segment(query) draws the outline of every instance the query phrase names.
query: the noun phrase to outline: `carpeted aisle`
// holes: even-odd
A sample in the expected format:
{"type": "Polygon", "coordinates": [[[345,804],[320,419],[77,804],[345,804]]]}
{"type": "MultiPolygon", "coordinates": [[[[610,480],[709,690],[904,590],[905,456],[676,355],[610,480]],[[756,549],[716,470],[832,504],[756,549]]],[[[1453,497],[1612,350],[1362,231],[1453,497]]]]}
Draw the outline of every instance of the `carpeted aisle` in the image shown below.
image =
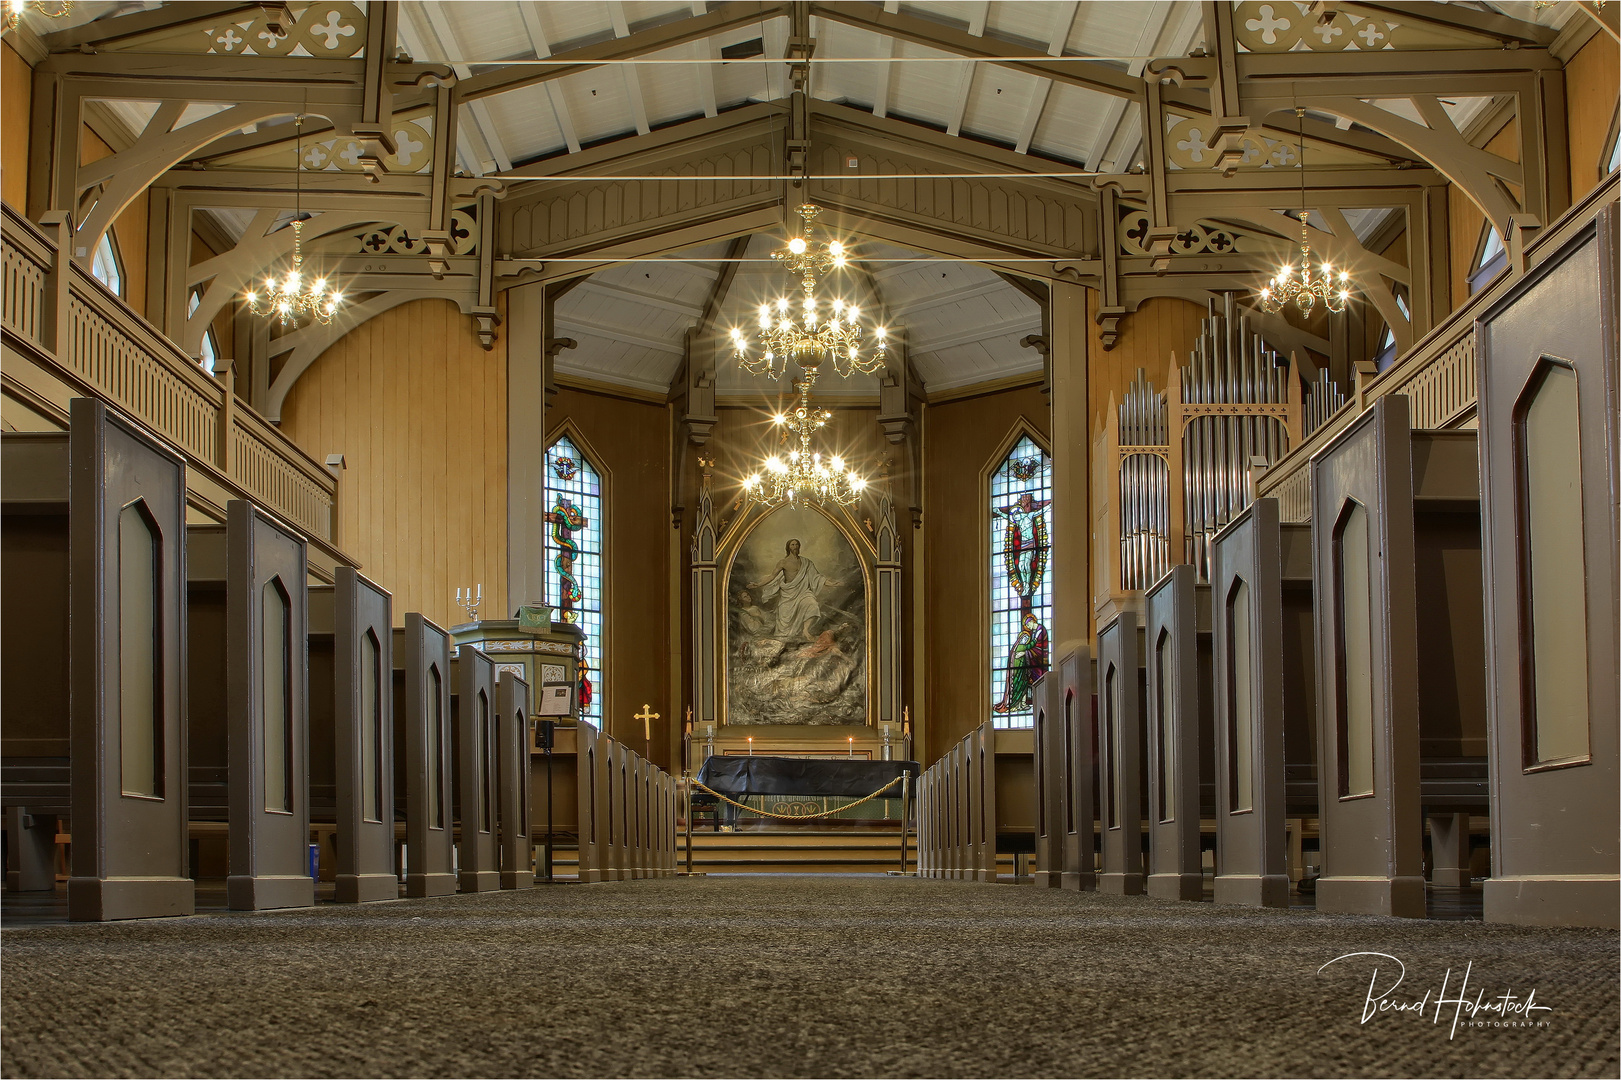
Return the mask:
{"type": "Polygon", "coordinates": [[[4,931],[0,1066],[6,1076],[366,1076],[1088,1076],[1093,1075],[1508,1076],[1617,1075],[1617,934],[1259,911],[1010,887],[875,877],[749,876],[571,886],[369,906],[102,925],[36,926],[4,931]],[[1447,998],[1470,963],[1467,998],[1535,994],[1533,1027],[1451,1027],[1454,1005],[1432,1021],[1443,973],[1453,968],[1447,998]],[[1343,953],[1384,952],[1406,964],[1406,980],[1386,1001],[1430,999],[1425,1013],[1386,1011],[1360,1024],[1374,963],[1385,989],[1393,962],[1361,956],[1318,970],[1343,953]]]}

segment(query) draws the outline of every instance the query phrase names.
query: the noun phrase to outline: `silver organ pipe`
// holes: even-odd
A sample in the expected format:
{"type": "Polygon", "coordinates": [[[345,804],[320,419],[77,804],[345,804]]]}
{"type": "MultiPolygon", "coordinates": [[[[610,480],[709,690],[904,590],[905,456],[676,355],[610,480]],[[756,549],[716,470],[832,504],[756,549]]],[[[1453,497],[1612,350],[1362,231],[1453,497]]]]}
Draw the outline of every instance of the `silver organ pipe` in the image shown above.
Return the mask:
{"type": "Polygon", "coordinates": [[[1247,317],[1235,317],[1233,297],[1229,294],[1220,313],[1212,300],[1202,330],[1181,373],[1183,415],[1190,418],[1182,430],[1184,558],[1196,568],[1199,581],[1208,581],[1211,538],[1253,500],[1252,467],[1258,459],[1271,465],[1289,449],[1283,409],[1244,410],[1244,405],[1283,406],[1288,404],[1287,364],[1252,330],[1247,317]]]}
{"type": "Polygon", "coordinates": [[[1307,384],[1302,417],[1304,434],[1308,437],[1331,418],[1348,401],[1348,395],[1338,384],[1331,380],[1327,369],[1320,369],[1316,380],[1307,384]]]}
{"type": "Polygon", "coordinates": [[[1119,496],[1120,588],[1130,591],[1144,591],[1169,569],[1170,556],[1169,513],[1168,426],[1165,396],[1155,390],[1141,367],[1117,409],[1118,444],[1120,448],[1119,496]]]}

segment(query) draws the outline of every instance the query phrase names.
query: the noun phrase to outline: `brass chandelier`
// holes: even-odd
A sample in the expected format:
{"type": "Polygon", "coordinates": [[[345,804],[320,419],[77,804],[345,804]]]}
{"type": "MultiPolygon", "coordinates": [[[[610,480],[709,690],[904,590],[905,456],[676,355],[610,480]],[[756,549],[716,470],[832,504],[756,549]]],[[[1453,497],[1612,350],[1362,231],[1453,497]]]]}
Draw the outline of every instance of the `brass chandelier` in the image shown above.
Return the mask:
{"type": "Polygon", "coordinates": [[[40,15],[54,20],[64,18],[72,13],[72,0],[4,0],[3,30],[8,31],[16,29],[30,6],[40,15]]]}
{"type": "Polygon", "coordinates": [[[283,277],[266,274],[262,291],[249,290],[244,298],[254,315],[271,318],[284,328],[292,328],[306,317],[321,325],[329,324],[342,305],[343,297],[341,290],[330,287],[326,277],[315,277],[306,283],[302,267],[301,231],[304,219],[301,210],[301,187],[298,175],[302,168],[301,141],[302,115],[295,118],[295,203],[295,213],[292,223],[294,243],[291,267],[283,277]]]}
{"type": "Polygon", "coordinates": [[[735,357],[748,372],[780,379],[790,361],[811,377],[812,383],[824,360],[830,360],[836,374],[871,373],[883,368],[887,352],[887,331],[882,325],[871,328],[873,343],[869,351],[863,344],[866,333],[859,307],[838,297],[826,302],[816,296],[818,276],[850,265],[849,251],[839,240],[819,241],[814,234],[814,221],[821,208],[805,203],[797,211],[804,222],[802,233],[771,254],[799,277],[801,296],[796,300],[784,295],[759,307],[759,355],[754,354],[749,336],[735,326],[730,332],[735,357]]]}
{"type": "Polygon", "coordinates": [[[1350,279],[1347,270],[1340,270],[1336,281],[1333,267],[1327,261],[1321,264],[1319,277],[1313,275],[1305,203],[1304,140],[1303,131],[1305,108],[1296,108],[1301,127],[1300,157],[1302,207],[1297,216],[1301,224],[1301,254],[1298,268],[1292,264],[1284,265],[1260,292],[1261,309],[1270,314],[1277,314],[1292,303],[1304,316],[1309,316],[1317,303],[1321,302],[1330,313],[1340,313],[1345,309],[1350,293],[1350,279]]]}
{"type": "Polygon", "coordinates": [[[860,498],[867,482],[837,454],[826,456],[812,449],[811,435],[826,425],[833,415],[830,411],[813,407],[809,395],[818,375],[814,368],[806,371],[799,384],[798,402],[790,411],[772,416],[773,424],[785,430],[783,438],[786,443],[790,431],[797,437],[797,447],[767,458],[761,469],[745,478],[743,484],[745,491],[769,508],[782,504],[798,505],[813,499],[825,505],[849,506],[860,498]]]}

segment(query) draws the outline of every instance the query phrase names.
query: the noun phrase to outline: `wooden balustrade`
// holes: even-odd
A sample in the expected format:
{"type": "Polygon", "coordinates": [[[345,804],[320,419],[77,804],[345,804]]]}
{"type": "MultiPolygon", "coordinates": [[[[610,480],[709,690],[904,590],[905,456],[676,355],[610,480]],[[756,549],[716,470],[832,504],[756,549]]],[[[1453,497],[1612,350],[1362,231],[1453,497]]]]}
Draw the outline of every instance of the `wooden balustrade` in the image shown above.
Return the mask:
{"type": "Polygon", "coordinates": [[[1262,474],[1256,481],[1256,497],[1277,497],[1282,522],[1309,522],[1311,514],[1309,461],[1380,398],[1395,393],[1409,396],[1411,422],[1414,429],[1438,429],[1468,425],[1476,413],[1478,379],[1474,322],[1521,284],[1529,273],[1564,252],[1566,243],[1618,197],[1614,179],[1598,186],[1554,226],[1538,233],[1491,284],[1471,297],[1387,369],[1370,379],[1359,378],[1356,390],[1341,409],[1262,474]]]}
{"type": "Polygon", "coordinates": [[[59,242],[49,233],[67,228],[60,223],[43,230],[4,205],[0,276],[0,324],[7,347],[6,384],[65,420],[65,400],[76,395],[91,395],[116,406],[183,453],[190,468],[202,467],[224,481],[228,496],[249,498],[279,514],[319,545],[332,544],[337,485],[334,477],[233,394],[229,375],[216,380],[79,265],[58,255],[59,242]],[[14,358],[33,363],[43,379],[13,368],[14,358]]]}

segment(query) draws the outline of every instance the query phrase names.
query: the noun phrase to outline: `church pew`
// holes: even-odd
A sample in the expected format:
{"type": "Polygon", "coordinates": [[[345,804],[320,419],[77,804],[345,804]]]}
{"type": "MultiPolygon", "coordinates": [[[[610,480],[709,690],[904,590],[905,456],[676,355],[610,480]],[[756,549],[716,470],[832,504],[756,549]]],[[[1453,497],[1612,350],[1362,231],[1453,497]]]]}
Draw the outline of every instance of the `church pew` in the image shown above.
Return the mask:
{"type": "Polygon", "coordinates": [[[1146,594],[1145,648],[1147,671],[1146,704],[1150,858],[1146,892],[1158,898],[1198,901],[1203,897],[1200,833],[1201,817],[1214,815],[1211,714],[1212,706],[1209,586],[1197,585],[1194,567],[1185,564],[1172,567],[1146,594]]]}
{"type": "Polygon", "coordinates": [[[1102,872],[1096,884],[1099,891],[1124,895],[1140,895],[1144,890],[1143,827],[1146,780],[1143,741],[1145,737],[1138,618],[1134,611],[1122,611],[1099,629],[1099,726],[1097,771],[1101,820],[1102,872]]]}
{"type": "Polygon", "coordinates": [[[1322,583],[1316,641],[1319,656],[1318,733],[1321,773],[1335,797],[1322,799],[1320,910],[1424,917],[1423,812],[1431,813],[1437,884],[1464,885],[1467,872],[1467,813],[1488,810],[1482,742],[1483,644],[1478,609],[1469,610],[1480,568],[1478,472],[1473,431],[1411,431],[1406,396],[1389,395],[1333,441],[1312,461],[1316,574],[1322,583]]]}
{"type": "Polygon", "coordinates": [[[71,818],[73,807],[70,778],[69,583],[69,436],[67,432],[21,433],[9,431],[0,436],[0,547],[5,566],[0,589],[0,691],[4,722],[0,726],[0,750],[7,837],[7,891],[53,891],[56,886],[56,840],[59,829],[71,818]]]}
{"type": "Polygon", "coordinates": [[[226,525],[188,526],[188,671],[191,822],[227,822],[227,905],[240,911],[309,906],[314,903],[314,883],[309,873],[308,689],[305,672],[308,619],[306,542],[303,537],[244,500],[228,502],[226,525]]]}
{"type": "Polygon", "coordinates": [[[393,713],[391,597],[352,568],[339,566],[333,585],[310,586],[309,679],[309,735],[310,821],[323,841],[321,879],[334,882],[334,899],[345,904],[398,897],[394,857],[392,723],[382,722],[393,713]]]}
{"type": "Polygon", "coordinates": [[[335,871],[335,899],[339,902],[362,902],[398,898],[398,879],[394,867],[394,770],[392,650],[392,596],[350,566],[338,566],[335,573],[336,624],[335,643],[345,651],[335,669],[333,728],[339,846],[335,871]]]}
{"type": "Polygon", "coordinates": [[[608,774],[610,743],[593,725],[581,722],[576,725],[576,787],[579,881],[584,882],[597,882],[605,880],[605,864],[608,774]]]}
{"type": "Polygon", "coordinates": [[[452,662],[452,717],[456,782],[454,804],[459,825],[458,880],[461,892],[483,892],[499,888],[498,853],[496,843],[496,785],[495,672],[492,660],[473,646],[461,646],[452,662]]]}
{"type": "Polygon", "coordinates": [[[1211,557],[1211,582],[1215,716],[1216,825],[1217,829],[1215,902],[1285,908],[1289,892],[1285,847],[1284,752],[1281,540],[1276,499],[1258,499],[1215,535],[1211,557]]]}
{"type": "Polygon", "coordinates": [[[1282,682],[1284,795],[1286,827],[1286,868],[1292,886],[1304,878],[1302,836],[1307,822],[1319,818],[1319,799],[1317,742],[1317,682],[1313,527],[1309,523],[1279,523],[1278,592],[1282,603],[1280,634],[1282,646],[1278,667],[1282,682]]]}
{"type": "Polygon", "coordinates": [[[4,720],[0,756],[5,762],[4,800],[17,827],[18,854],[30,856],[26,876],[20,858],[15,883],[40,885],[40,820],[68,812],[73,832],[67,911],[75,922],[193,914],[195,888],[188,874],[184,625],[185,539],[185,462],[101,402],[78,397],[70,403],[68,432],[37,435],[6,434],[0,442],[3,470],[5,587],[4,720]],[[55,602],[55,613],[15,605],[55,602]]]}
{"type": "Polygon", "coordinates": [[[1611,177],[1609,204],[1525,275],[1524,284],[1482,314],[1477,322],[1481,496],[1484,533],[1486,691],[1489,716],[1492,872],[1484,887],[1484,919],[1494,922],[1616,927],[1621,909],[1621,724],[1621,665],[1617,665],[1621,583],[1616,497],[1618,334],[1614,302],[1618,279],[1618,214],[1611,177]]]}
{"type": "Polygon", "coordinates": [[[1060,877],[1060,887],[1074,891],[1090,891],[1096,888],[1095,828],[1097,819],[1095,718],[1093,704],[1092,668],[1089,651],[1082,647],[1060,658],[1058,663],[1059,719],[1064,765],[1064,782],[1060,803],[1063,822],[1063,865],[1060,877]]]}
{"type": "Polygon", "coordinates": [[[454,797],[449,633],[416,612],[406,613],[404,628],[394,630],[392,654],[396,677],[394,693],[396,798],[404,792],[406,829],[406,896],[417,897],[446,895],[456,892],[453,813],[454,797]]]}
{"type": "Polygon", "coordinates": [[[919,776],[915,787],[916,839],[919,876],[989,882],[997,879],[997,843],[995,729],[989,720],[967,734],[919,776]]]}
{"type": "Polygon", "coordinates": [[[530,702],[528,683],[509,670],[500,674],[497,690],[499,750],[500,887],[504,889],[532,888],[534,884],[533,853],[531,834],[530,702]]]}
{"type": "Polygon", "coordinates": [[[1032,689],[1033,707],[1033,745],[1035,829],[1035,867],[1033,875],[1036,886],[1060,888],[1064,856],[1062,822],[1062,810],[1067,777],[1061,716],[1062,690],[1057,672],[1051,669],[1036,680],[1032,689]]]}

